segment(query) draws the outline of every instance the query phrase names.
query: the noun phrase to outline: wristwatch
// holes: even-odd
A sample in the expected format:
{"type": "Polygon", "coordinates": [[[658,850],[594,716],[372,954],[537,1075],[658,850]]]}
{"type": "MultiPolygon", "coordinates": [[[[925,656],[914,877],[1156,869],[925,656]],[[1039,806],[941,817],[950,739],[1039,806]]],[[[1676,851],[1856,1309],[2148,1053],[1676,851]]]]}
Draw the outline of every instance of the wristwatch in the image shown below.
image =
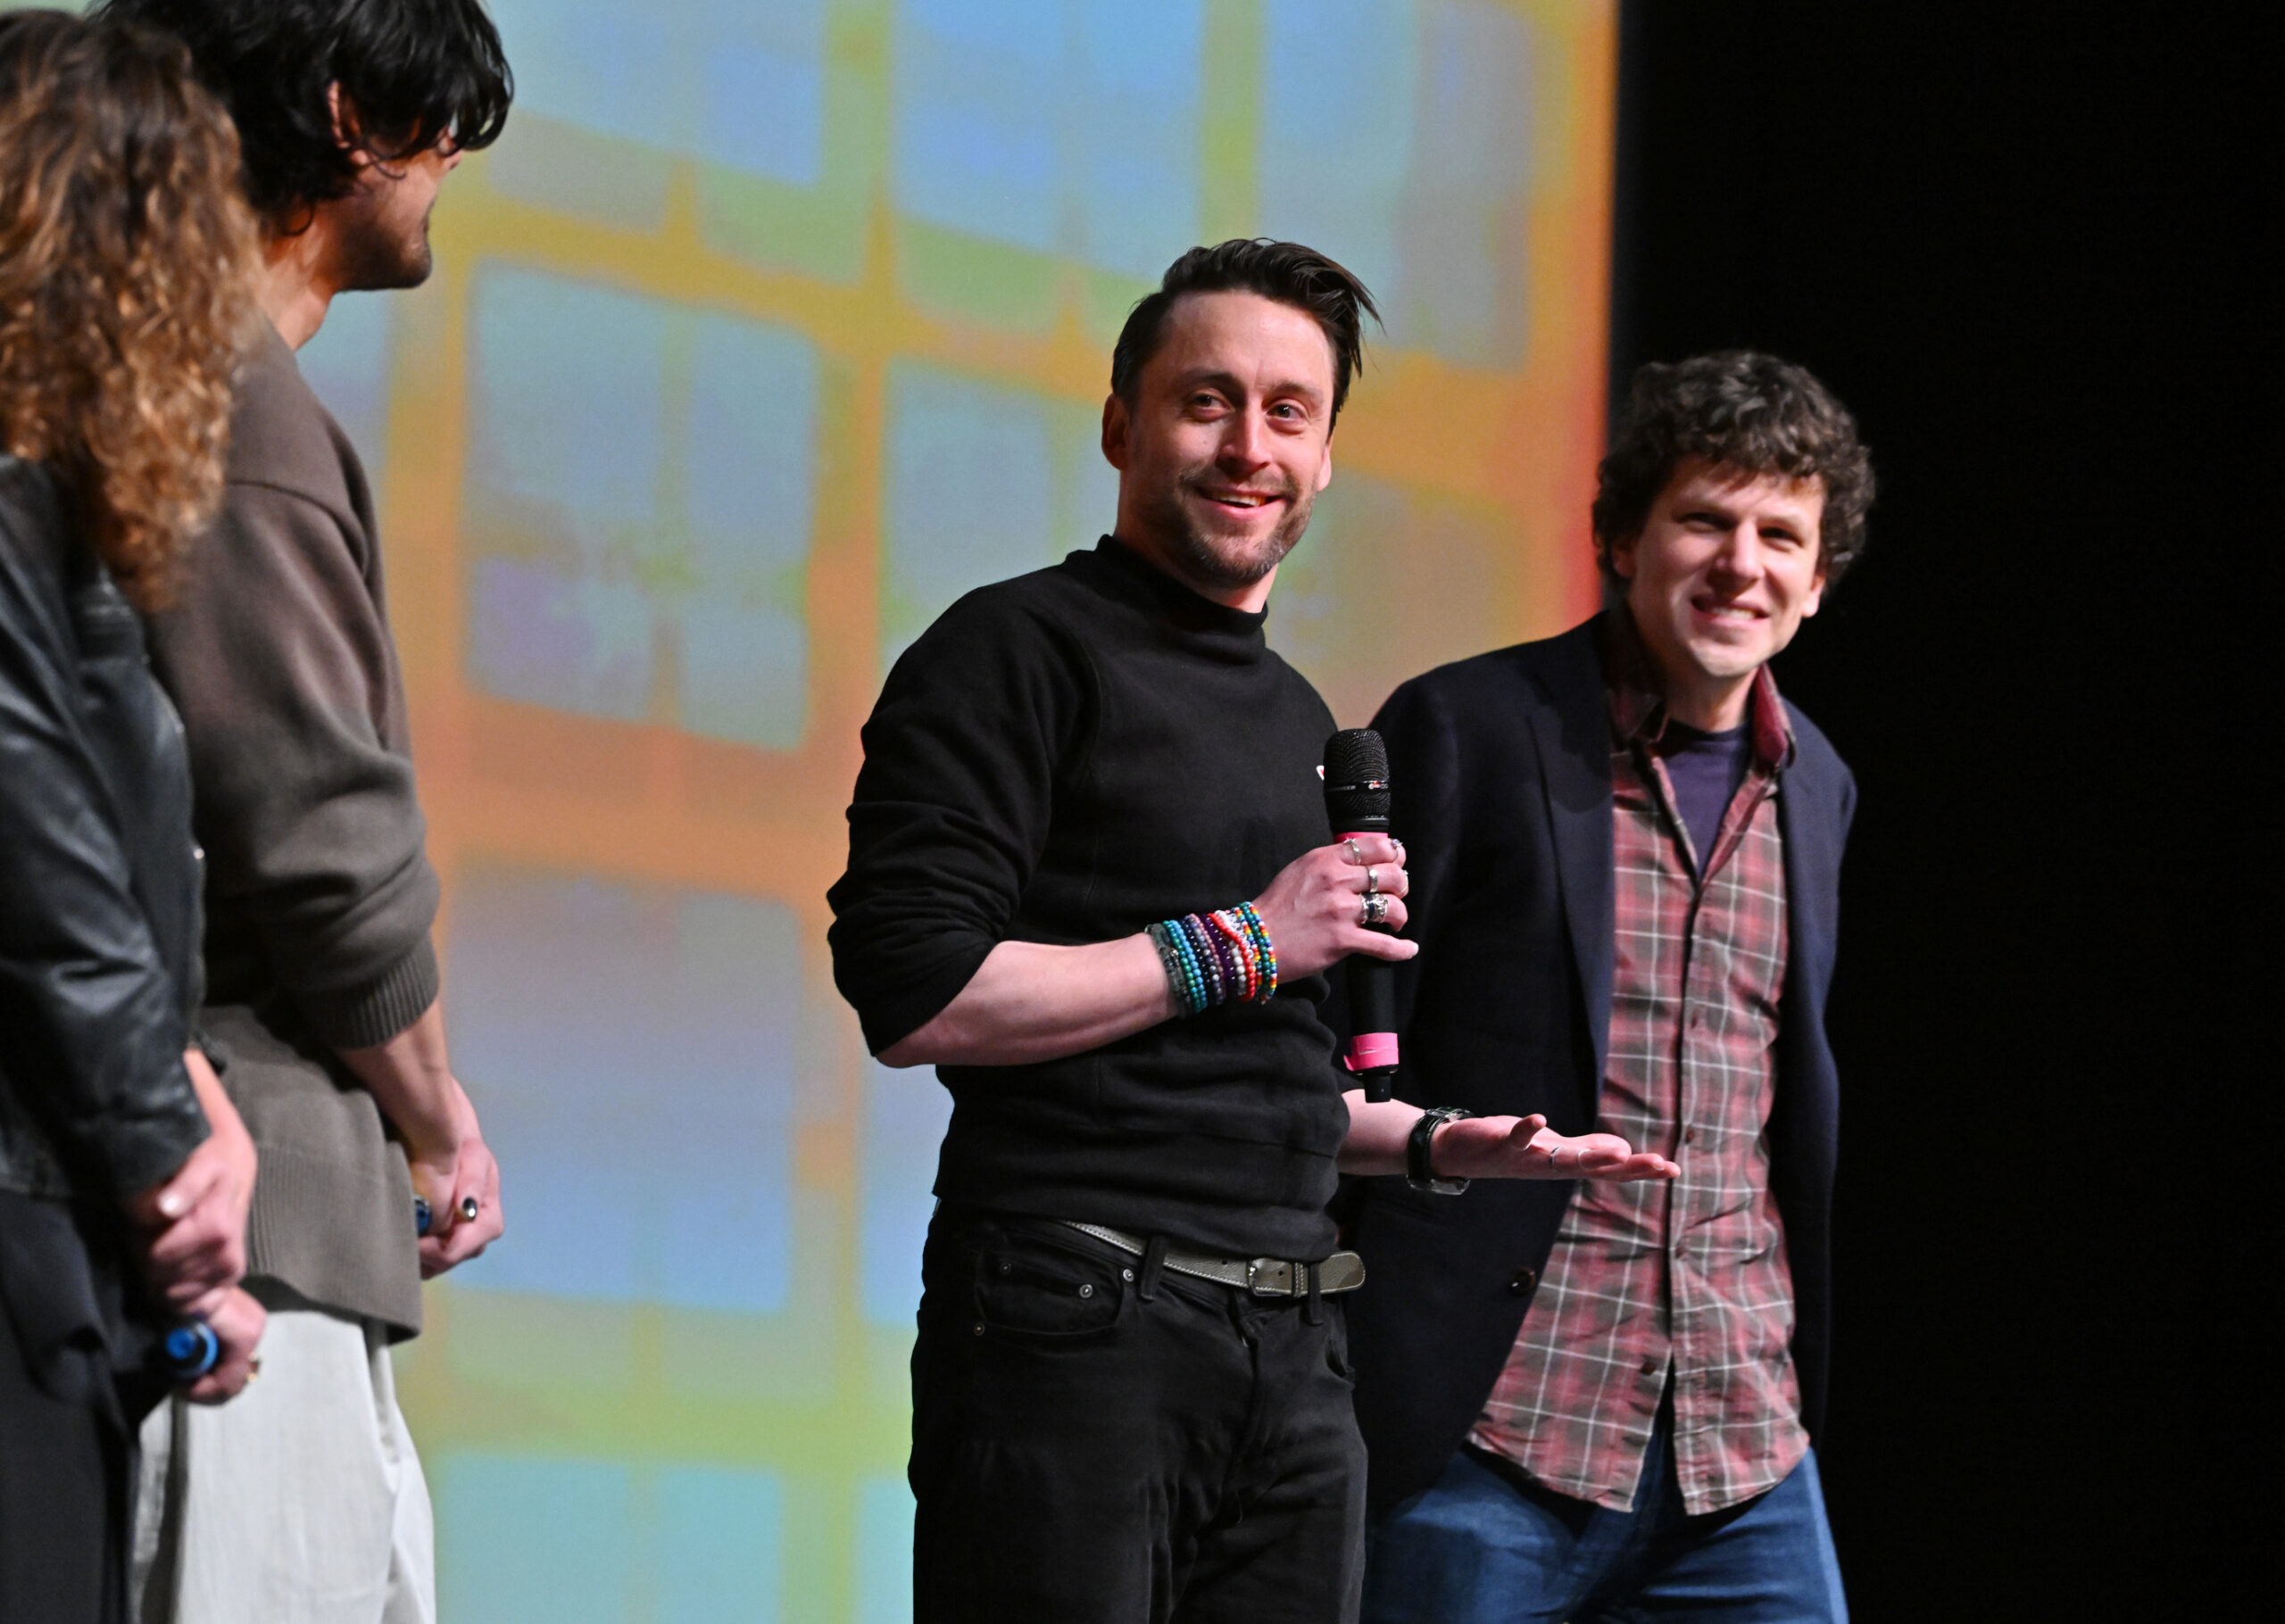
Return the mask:
{"type": "Polygon", "coordinates": [[[1407,1145],[1407,1181],[1414,1189],[1442,1195],[1457,1195],[1467,1189],[1469,1179],[1440,1177],[1433,1172],[1431,1158],[1432,1140],[1436,1130],[1445,1123],[1472,1116],[1473,1113],[1456,1107],[1433,1107],[1425,1110],[1411,1130],[1407,1145]]]}

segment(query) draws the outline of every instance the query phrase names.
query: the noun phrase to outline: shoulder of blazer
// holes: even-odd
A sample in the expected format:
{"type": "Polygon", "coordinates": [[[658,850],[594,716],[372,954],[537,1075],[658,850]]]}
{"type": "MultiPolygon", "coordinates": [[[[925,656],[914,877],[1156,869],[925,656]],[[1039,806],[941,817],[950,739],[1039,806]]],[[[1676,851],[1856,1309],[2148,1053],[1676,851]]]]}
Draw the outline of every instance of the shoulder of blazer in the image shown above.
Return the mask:
{"type": "Polygon", "coordinates": [[[1796,751],[1794,761],[1787,775],[1789,791],[1812,805],[1836,816],[1843,834],[1853,816],[1857,790],[1852,774],[1822,730],[1789,700],[1784,704],[1794,734],[1796,751]]]}
{"type": "Polygon", "coordinates": [[[1444,710],[1464,709],[1492,701],[1538,701],[1559,706],[1585,693],[1600,694],[1601,681],[1594,639],[1595,619],[1553,637],[1512,645],[1437,667],[1400,684],[1386,703],[1384,711],[1399,711],[1417,707],[1444,710]]]}

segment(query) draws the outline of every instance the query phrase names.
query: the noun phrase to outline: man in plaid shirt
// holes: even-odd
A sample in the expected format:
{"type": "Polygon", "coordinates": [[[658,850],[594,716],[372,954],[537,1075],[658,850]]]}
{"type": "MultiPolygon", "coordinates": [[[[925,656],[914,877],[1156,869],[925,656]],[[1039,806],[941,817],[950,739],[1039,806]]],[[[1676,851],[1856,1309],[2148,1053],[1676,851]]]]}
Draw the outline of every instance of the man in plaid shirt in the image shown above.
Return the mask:
{"type": "Polygon", "coordinates": [[[1672,1183],[1491,1186],[1457,1201],[1385,1179],[1355,1191],[1350,1231],[1374,1280],[1350,1316],[1376,1520],[1364,1617],[1375,1622],[1632,1619],[1842,1620],[1847,1613],[1810,1442],[1822,1417],[1837,1081],[1823,1024],[1853,781],[1822,734],[1781,699],[1767,666],[1862,548],[1874,479],[1851,417],[1807,371],[1769,357],[1732,352],[1640,371],[1592,513],[1609,608],[1572,633],[1442,667],[1400,687],[1375,721],[1390,745],[1397,827],[1409,843],[1412,931],[1423,951],[1400,971],[1408,1094],[1491,1113],[1543,1114],[1558,1131],[1608,1131],[1680,1164],[1672,1183]]]}

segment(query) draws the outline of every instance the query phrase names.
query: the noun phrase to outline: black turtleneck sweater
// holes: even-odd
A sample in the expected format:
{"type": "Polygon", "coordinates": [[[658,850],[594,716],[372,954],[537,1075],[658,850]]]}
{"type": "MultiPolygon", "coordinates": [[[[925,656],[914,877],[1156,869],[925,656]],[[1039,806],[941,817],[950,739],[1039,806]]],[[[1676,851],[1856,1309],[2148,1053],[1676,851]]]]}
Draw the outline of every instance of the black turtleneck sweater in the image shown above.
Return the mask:
{"type": "MultiPolygon", "coordinates": [[[[863,733],[865,758],[852,807],[849,869],[829,893],[835,978],[877,1054],[949,1005],[1001,940],[1080,945],[1128,936],[1153,921],[1256,898],[1285,864],[1328,839],[1318,767],[1334,718],[1309,684],[1266,646],[1261,617],[1203,600],[1109,537],[1051,568],[975,591],[953,605],[895,665],[863,733]]],[[[1228,1004],[1068,1058],[1025,1065],[940,1067],[955,1104],[935,1189],[945,1202],[1116,1226],[1230,1255],[1321,1259],[1335,1244],[1326,1210],[1347,1121],[1317,976],[1284,984],[1267,1005],[1228,1004]]]]}

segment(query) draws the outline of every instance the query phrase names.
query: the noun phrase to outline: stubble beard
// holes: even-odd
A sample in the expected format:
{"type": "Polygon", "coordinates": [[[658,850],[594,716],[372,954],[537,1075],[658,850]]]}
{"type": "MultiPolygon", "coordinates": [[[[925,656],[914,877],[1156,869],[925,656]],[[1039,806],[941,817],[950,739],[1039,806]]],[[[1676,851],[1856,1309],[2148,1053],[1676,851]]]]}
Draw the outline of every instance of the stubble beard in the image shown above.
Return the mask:
{"type": "Polygon", "coordinates": [[[428,278],[433,267],[433,254],[428,240],[428,219],[426,211],[418,221],[407,224],[389,220],[376,200],[373,205],[346,219],[340,238],[341,291],[388,291],[418,287],[428,278]]]}
{"type": "Polygon", "coordinates": [[[1292,550],[1307,528],[1315,494],[1290,485],[1279,493],[1287,506],[1284,518],[1259,541],[1234,548],[1200,525],[1181,501],[1180,490],[1190,484],[1186,481],[1161,494],[1146,510],[1153,529],[1163,538],[1183,572],[1200,584],[1222,590],[1239,590],[1254,584],[1273,571],[1292,550]]]}

